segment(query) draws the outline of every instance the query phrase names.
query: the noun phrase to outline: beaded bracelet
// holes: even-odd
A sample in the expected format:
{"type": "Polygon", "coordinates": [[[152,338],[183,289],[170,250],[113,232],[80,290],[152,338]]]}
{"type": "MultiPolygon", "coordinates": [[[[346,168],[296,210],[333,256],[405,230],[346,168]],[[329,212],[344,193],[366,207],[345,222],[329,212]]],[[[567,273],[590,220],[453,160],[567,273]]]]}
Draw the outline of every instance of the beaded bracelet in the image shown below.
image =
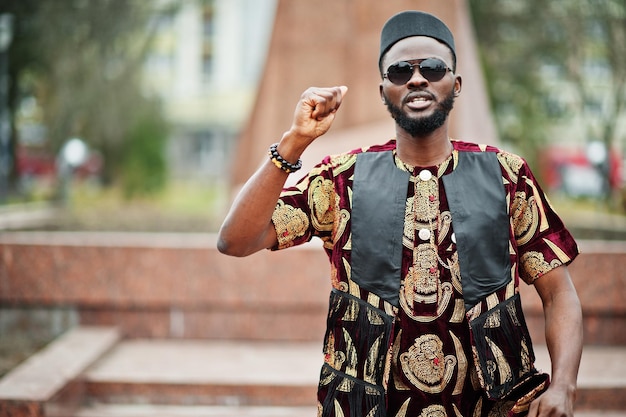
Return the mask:
{"type": "Polygon", "coordinates": [[[302,162],[299,158],[295,165],[287,161],[279,154],[277,148],[279,143],[275,143],[270,146],[268,153],[270,159],[274,164],[274,165],[287,173],[291,173],[296,171],[302,168],[302,162]]]}

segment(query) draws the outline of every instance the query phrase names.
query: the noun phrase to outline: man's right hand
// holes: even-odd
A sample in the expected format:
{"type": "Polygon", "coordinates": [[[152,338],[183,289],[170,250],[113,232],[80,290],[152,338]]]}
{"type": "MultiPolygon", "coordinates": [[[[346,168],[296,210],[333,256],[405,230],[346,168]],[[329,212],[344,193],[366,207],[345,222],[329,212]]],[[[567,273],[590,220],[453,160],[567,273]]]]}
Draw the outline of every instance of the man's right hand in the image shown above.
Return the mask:
{"type": "MultiPolygon", "coordinates": [[[[255,174],[248,180],[235,200],[220,230],[218,238],[218,249],[223,253],[235,256],[245,256],[262,249],[275,246],[278,242],[275,229],[271,220],[273,212],[288,174],[275,166],[268,158],[255,174]]],[[[310,143],[329,130],[348,87],[342,86],[329,88],[310,88],[303,93],[297,105],[292,125],[289,131],[285,132],[277,148],[278,153],[288,162],[295,163],[310,143]]]]}
{"type": "Polygon", "coordinates": [[[292,135],[301,139],[305,148],[318,137],[322,135],[328,131],[334,120],[337,111],[348,89],[345,85],[337,87],[324,88],[312,87],[306,90],[302,95],[296,107],[293,122],[289,132],[292,135]]]}

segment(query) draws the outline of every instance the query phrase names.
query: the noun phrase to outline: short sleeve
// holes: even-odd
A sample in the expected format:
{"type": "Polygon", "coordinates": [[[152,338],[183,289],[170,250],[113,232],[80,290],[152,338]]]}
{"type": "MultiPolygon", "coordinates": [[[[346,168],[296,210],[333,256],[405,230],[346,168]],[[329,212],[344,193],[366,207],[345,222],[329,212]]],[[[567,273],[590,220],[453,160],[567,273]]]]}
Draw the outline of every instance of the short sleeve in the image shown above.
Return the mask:
{"type": "Polygon", "coordinates": [[[506,153],[509,173],[512,174],[510,180],[514,182],[511,195],[511,222],[518,253],[519,269],[520,277],[529,284],[556,267],[569,264],[579,253],[578,247],[572,235],[566,228],[563,222],[554,209],[525,161],[520,158],[506,153]]]}
{"type": "Polygon", "coordinates": [[[294,186],[283,189],[272,216],[272,220],[277,234],[278,244],[273,250],[283,249],[308,242],[315,236],[324,238],[332,228],[334,202],[334,189],[332,179],[332,171],[327,158],[297,182],[294,186]]]}

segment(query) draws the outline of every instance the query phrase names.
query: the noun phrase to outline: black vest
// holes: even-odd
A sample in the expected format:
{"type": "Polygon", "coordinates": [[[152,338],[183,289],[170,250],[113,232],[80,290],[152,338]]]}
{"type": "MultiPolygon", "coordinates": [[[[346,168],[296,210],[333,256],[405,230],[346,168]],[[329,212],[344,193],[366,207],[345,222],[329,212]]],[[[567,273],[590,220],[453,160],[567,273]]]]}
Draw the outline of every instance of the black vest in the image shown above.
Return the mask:
{"type": "MultiPolygon", "coordinates": [[[[452,224],[456,238],[465,307],[467,311],[488,295],[508,284],[511,279],[511,269],[509,249],[509,233],[510,225],[501,170],[496,154],[492,152],[458,152],[458,163],[453,172],[442,178],[452,218],[452,224]]],[[[405,208],[410,173],[397,169],[392,151],[360,153],[357,157],[353,187],[352,222],[352,250],[351,259],[352,279],[363,288],[377,295],[395,306],[399,305],[400,272],[405,208]]]]}

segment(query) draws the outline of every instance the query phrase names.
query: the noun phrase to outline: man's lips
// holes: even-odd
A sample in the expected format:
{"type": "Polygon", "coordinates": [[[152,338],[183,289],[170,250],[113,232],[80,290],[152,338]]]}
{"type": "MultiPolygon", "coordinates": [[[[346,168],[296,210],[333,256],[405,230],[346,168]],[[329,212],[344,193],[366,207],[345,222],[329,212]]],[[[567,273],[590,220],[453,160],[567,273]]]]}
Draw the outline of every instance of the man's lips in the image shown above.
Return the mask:
{"type": "Polygon", "coordinates": [[[430,93],[424,92],[416,92],[408,95],[407,96],[404,101],[405,105],[411,109],[416,110],[421,110],[426,108],[430,106],[434,101],[434,97],[430,93]]]}

